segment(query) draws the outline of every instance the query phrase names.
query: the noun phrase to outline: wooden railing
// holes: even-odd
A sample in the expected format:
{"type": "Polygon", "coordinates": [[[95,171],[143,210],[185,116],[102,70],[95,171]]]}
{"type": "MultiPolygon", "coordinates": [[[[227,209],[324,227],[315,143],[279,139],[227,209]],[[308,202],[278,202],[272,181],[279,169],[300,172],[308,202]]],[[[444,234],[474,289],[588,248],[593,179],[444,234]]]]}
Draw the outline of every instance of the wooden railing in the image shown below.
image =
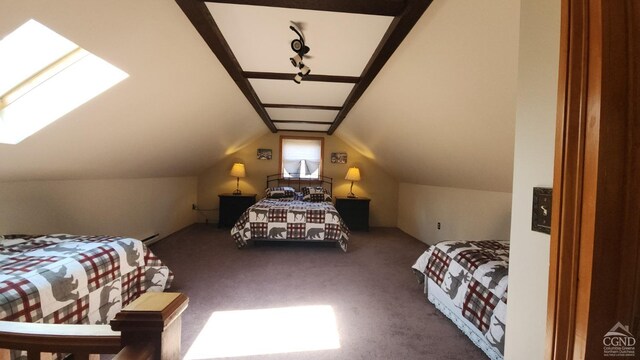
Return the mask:
{"type": "Polygon", "coordinates": [[[10,349],[26,351],[29,360],[44,359],[51,358],[51,353],[64,353],[73,354],[75,360],[98,359],[97,354],[117,354],[114,359],[123,360],[154,359],[171,360],[180,358],[181,313],[185,310],[188,304],[188,297],[179,293],[146,293],[120,311],[109,325],[72,325],[25,323],[0,321],[0,360],[10,359],[10,349]]]}

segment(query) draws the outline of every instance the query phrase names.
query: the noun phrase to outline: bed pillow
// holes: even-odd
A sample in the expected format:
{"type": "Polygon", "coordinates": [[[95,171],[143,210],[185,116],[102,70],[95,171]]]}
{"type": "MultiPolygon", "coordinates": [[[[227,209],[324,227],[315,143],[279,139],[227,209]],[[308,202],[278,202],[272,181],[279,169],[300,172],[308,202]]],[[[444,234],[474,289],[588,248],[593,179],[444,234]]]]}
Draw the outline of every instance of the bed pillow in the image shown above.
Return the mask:
{"type": "Polygon", "coordinates": [[[293,198],[295,194],[295,190],[293,188],[289,187],[272,187],[265,190],[267,199],[268,198],[278,199],[281,198],[293,198]]]}
{"type": "Polygon", "coordinates": [[[328,194],[328,190],[322,187],[303,187],[303,201],[315,202],[332,201],[332,197],[328,194]]]}

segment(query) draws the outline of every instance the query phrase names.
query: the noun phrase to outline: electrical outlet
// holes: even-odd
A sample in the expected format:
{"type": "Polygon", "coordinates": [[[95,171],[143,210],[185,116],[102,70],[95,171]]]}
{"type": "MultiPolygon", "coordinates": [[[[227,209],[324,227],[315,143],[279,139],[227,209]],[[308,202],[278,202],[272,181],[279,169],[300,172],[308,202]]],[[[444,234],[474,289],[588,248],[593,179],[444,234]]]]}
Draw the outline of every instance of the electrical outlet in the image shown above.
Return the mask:
{"type": "Polygon", "coordinates": [[[197,205],[196,204],[192,204],[192,210],[197,210],[197,205]]]}
{"type": "Polygon", "coordinates": [[[437,229],[440,230],[441,228],[441,223],[439,222],[437,222],[437,229]]]}

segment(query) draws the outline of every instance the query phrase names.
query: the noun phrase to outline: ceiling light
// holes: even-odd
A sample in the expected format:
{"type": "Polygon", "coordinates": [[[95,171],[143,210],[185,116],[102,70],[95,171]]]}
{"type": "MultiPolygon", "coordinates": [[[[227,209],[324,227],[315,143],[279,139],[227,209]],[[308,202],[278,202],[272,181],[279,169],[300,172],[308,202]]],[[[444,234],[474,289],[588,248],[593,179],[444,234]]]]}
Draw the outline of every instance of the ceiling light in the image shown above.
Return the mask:
{"type": "Polygon", "coordinates": [[[302,60],[302,56],[298,54],[293,57],[289,59],[294,67],[297,67],[301,64],[302,60]]]}
{"type": "Polygon", "coordinates": [[[300,84],[304,76],[308,75],[310,72],[310,68],[302,62],[305,55],[309,52],[310,48],[305,45],[305,40],[301,30],[298,29],[299,25],[292,22],[295,26],[291,25],[289,28],[298,35],[298,38],[291,41],[291,49],[297,54],[289,59],[293,66],[300,69],[293,79],[295,83],[300,84]]]}
{"type": "Polygon", "coordinates": [[[302,76],[305,76],[309,74],[310,70],[310,68],[306,65],[302,63],[300,63],[299,66],[300,70],[300,74],[302,74],[302,76]]]}
{"type": "Polygon", "coordinates": [[[298,54],[302,56],[306,54],[310,51],[309,47],[305,45],[305,41],[303,36],[301,32],[293,26],[288,27],[300,37],[297,39],[292,40],[291,45],[292,50],[298,54]]]}

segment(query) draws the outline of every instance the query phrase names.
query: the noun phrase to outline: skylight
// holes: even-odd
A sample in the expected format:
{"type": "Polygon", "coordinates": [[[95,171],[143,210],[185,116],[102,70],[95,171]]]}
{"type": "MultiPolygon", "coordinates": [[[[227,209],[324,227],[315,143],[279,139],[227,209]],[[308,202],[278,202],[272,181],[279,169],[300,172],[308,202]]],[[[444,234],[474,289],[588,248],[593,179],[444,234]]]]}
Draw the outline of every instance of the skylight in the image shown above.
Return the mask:
{"type": "Polygon", "coordinates": [[[128,77],[128,74],[82,48],[33,19],[28,21],[0,41],[0,143],[16,144],[128,77]]]}

